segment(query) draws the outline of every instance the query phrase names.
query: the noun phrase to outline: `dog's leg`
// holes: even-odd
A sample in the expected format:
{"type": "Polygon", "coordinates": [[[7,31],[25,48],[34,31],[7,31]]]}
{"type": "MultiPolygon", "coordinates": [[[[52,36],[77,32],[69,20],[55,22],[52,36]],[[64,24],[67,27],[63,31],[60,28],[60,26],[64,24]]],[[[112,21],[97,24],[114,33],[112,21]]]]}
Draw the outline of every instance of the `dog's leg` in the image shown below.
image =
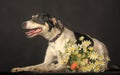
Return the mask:
{"type": "Polygon", "coordinates": [[[10,71],[13,72],[18,72],[23,71],[27,71],[40,72],[44,72],[49,71],[47,69],[48,67],[47,66],[52,63],[53,59],[53,57],[54,57],[52,52],[50,51],[52,51],[50,47],[47,48],[49,49],[47,49],[44,62],[41,64],[30,66],[19,68],[20,67],[16,68],[14,68],[10,71]]]}
{"type": "Polygon", "coordinates": [[[48,46],[48,49],[46,53],[45,59],[43,63],[44,63],[44,66],[36,67],[38,71],[39,69],[39,72],[59,72],[64,71],[66,66],[63,64],[61,64],[61,60],[62,60],[60,56],[57,57],[57,62],[59,62],[55,64],[51,64],[54,63],[54,54],[55,53],[51,52],[55,50],[50,46],[49,48],[48,46]]]}
{"type": "Polygon", "coordinates": [[[56,72],[64,72],[66,68],[66,64],[61,63],[62,59],[59,55],[58,58],[58,63],[54,65],[56,66],[53,66],[53,70],[51,71],[56,72]]]}
{"type": "Polygon", "coordinates": [[[43,66],[44,64],[43,62],[42,64],[34,65],[33,66],[21,67],[14,68],[10,71],[12,72],[16,72],[27,71],[36,71],[37,72],[38,71],[36,67],[43,66]]]}
{"type": "MultiPolygon", "coordinates": [[[[64,72],[66,68],[66,64],[63,64],[61,62],[62,61],[62,58],[60,56],[57,57],[57,61],[59,62],[55,64],[52,64],[53,61],[52,62],[49,60],[50,59],[50,57],[48,57],[49,56],[49,54],[46,55],[45,59],[46,58],[44,62],[45,64],[44,66],[41,66],[41,67],[36,67],[36,70],[40,70],[36,72],[64,72]],[[49,58],[49,59],[48,58],[49,58]],[[51,62],[51,63],[50,63],[51,62]]],[[[52,58],[51,60],[53,60],[52,58]]],[[[49,52],[49,51],[48,51],[49,52]]]]}
{"type": "Polygon", "coordinates": [[[61,63],[62,59],[59,55],[57,58],[58,62],[57,64],[52,64],[48,65],[46,69],[45,68],[46,72],[64,72],[66,68],[66,64],[61,63]]]}

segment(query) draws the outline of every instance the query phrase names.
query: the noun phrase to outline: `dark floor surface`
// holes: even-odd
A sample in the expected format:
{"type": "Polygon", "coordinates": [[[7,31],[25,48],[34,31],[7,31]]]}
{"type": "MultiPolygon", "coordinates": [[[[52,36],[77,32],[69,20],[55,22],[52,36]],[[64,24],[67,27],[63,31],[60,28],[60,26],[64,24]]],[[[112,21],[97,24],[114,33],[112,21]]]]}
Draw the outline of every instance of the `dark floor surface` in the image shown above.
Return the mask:
{"type": "Polygon", "coordinates": [[[66,73],[62,72],[58,73],[42,73],[28,72],[20,72],[16,73],[6,72],[0,72],[0,75],[45,75],[46,74],[55,75],[53,74],[58,75],[68,75],[66,74],[71,75],[120,75],[120,70],[108,70],[108,71],[97,73],[66,73]]]}

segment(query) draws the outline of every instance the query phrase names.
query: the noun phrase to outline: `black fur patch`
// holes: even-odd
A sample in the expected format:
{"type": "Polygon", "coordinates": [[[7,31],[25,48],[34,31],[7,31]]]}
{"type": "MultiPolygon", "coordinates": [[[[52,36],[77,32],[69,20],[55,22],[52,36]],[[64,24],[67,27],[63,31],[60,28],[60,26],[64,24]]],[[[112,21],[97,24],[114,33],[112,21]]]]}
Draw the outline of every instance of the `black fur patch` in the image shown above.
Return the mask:
{"type": "Polygon", "coordinates": [[[52,16],[48,14],[44,13],[40,14],[39,13],[38,17],[33,18],[32,20],[37,23],[42,24],[44,25],[46,21],[48,23],[49,27],[49,31],[51,31],[51,30],[54,26],[50,19],[52,18],[52,16]]]}
{"type": "Polygon", "coordinates": [[[89,40],[91,42],[90,46],[94,46],[94,43],[92,39],[88,36],[87,35],[76,32],[74,32],[74,34],[76,38],[77,42],[75,43],[80,44],[83,42],[78,39],[82,36],[84,37],[84,40],[89,40]]]}

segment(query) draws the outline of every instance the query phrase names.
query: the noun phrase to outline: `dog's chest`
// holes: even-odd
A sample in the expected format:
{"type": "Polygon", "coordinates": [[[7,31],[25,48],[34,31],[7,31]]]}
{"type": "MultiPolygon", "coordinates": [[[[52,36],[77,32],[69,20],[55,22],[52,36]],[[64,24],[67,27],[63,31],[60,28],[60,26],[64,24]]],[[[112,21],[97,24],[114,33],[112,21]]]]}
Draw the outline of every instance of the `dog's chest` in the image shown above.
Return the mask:
{"type": "Polygon", "coordinates": [[[66,42],[65,41],[62,41],[58,42],[54,42],[49,44],[49,45],[52,49],[52,53],[56,56],[59,55],[59,52],[64,52],[65,50],[65,46],[66,42]]]}

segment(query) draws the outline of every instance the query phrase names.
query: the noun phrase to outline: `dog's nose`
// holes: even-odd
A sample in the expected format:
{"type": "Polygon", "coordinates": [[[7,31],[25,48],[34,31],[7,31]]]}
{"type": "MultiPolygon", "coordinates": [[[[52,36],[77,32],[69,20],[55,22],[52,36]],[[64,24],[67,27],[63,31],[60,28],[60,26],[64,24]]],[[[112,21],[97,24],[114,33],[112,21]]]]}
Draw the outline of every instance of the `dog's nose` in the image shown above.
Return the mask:
{"type": "Polygon", "coordinates": [[[23,29],[25,29],[27,24],[25,21],[22,25],[23,29]]]}

